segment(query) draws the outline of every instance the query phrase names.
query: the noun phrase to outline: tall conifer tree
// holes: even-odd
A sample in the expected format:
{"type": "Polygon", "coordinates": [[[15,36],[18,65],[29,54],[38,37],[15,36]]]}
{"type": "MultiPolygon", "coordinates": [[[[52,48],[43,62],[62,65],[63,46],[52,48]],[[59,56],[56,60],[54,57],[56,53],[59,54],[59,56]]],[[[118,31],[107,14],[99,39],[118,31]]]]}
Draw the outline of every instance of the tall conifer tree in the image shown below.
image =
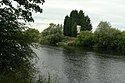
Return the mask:
{"type": "Polygon", "coordinates": [[[81,31],[90,30],[88,31],[92,30],[92,27],[90,19],[87,15],[86,17],[82,10],[79,11],[79,14],[77,10],[72,10],[70,14],[70,17],[68,16],[65,17],[64,24],[64,35],[67,36],[73,36],[77,34],[77,25],[81,26],[81,31]],[[75,28],[76,25],[76,30],[75,28]]]}

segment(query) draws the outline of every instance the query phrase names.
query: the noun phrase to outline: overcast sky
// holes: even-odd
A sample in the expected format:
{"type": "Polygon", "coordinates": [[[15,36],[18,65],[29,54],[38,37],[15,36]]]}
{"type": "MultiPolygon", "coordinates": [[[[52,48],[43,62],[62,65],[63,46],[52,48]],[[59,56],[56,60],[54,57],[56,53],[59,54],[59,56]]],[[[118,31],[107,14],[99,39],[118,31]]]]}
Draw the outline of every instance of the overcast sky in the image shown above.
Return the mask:
{"type": "Polygon", "coordinates": [[[86,16],[87,14],[90,17],[92,25],[93,25],[93,30],[95,30],[95,29],[99,23],[99,22],[103,20],[103,21],[107,21],[111,23],[111,25],[115,28],[117,28],[121,30],[125,30],[125,10],[124,12],[125,6],[125,0],[45,0],[45,2],[42,7],[43,8],[43,12],[42,14],[36,13],[38,14],[33,14],[33,16],[35,21],[33,24],[32,22],[30,27],[33,27],[39,29],[41,31],[46,28],[47,28],[49,23],[63,24],[64,19],[66,15],[69,15],[71,11],[76,9],[77,10],[83,10],[86,16]]]}

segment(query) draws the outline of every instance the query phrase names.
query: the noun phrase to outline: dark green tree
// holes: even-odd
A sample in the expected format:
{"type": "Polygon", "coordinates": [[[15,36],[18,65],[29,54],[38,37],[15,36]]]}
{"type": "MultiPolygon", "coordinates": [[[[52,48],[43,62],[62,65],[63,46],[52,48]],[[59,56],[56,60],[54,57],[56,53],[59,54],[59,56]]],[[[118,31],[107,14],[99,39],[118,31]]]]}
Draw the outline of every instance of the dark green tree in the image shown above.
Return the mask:
{"type": "Polygon", "coordinates": [[[18,21],[19,19],[22,20],[29,22],[32,22],[33,20],[32,15],[32,11],[38,12],[42,12],[42,10],[38,4],[41,4],[45,1],[43,0],[1,0],[0,3],[0,71],[13,71],[15,72],[18,67],[19,69],[21,65],[27,65],[27,67],[29,67],[28,64],[30,64],[30,60],[34,57],[34,53],[31,48],[30,46],[32,45],[32,41],[29,41],[27,36],[24,33],[24,31],[26,28],[25,24],[18,21]]]}
{"type": "Polygon", "coordinates": [[[97,47],[105,49],[116,49],[117,48],[117,44],[118,42],[116,39],[120,38],[118,37],[121,33],[120,30],[118,30],[114,28],[112,28],[110,23],[105,21],[101,21],[97,27],[96,31],[94,33],[94,38],[96,39],[94,39],[96,43],[95,47],[97,47]],[[115,42],[117,41],[117,43],[115,42]]]}
{"type": "Polygon", "coordinates": [[[92,47],[94,45],[94,41],[93,38],[94,40],[93,33],[90,31],[82,31],[77,37],[76,41],[75,42],[76,46],[85,47],[92,47]]]}
{"type": "Polygon", "coordinates": [[[77,36],[77,23],[75,21],[74,24],[72,26],[72,36],[75,37],[77,36]]]}
{"type": "Polygon", "coordinates": [[[22,19],[29,22],[34,21],[32,17],[32,11],[38,12],[42,13],[42,8],[40,8],[39,4],[42,4],[46,1],[42,0],[1,0],[0,3],[0,10],[4,11],[8,11],[9,13],[14,14],[14,15],[16,18],[17,19],[22,19]],[[15,6],[16,5],[18,6],[15,6]]]}
{"type": "Polygon", "coordinates": [[[66,16],[64,20],[64,24],[63,33],[66,37],[67,35],[67,30],[68,32],[67,27],[67,20],[68,16],[66,16]]]}
{"type": "Polygon", "coordinates": [[[92,25],[89,17],[87,16],[85,16],[85,21],[83,30],[86,30],[91,31],[92,29],[92,25]]]}
{"type": "Polygon", "coordinates": [[[85,24],[83,24],[85,20],[85,16],[82,10],[80,10],[79,13],[79,20],[78,25],[83,26],[85,24]]]}
{"type": "Polygon", "coordinates": [[[39,43],[40,39],[40,33],[37,29],[29,28],[28,29],[24,31],[24,34],[27,36],[28,40],[34,43],[39,43]]]}
{"type": "Polygon", "coordinates": [[[79,14],[77,10],[72,10],[70,14],[70,17],[68,16],[65,17],[64,22],[64,35],[67,36],[74,36],[72,34],[74,33],[75,36],[77,33],[75,30],[76,33],[72,32],[74,27],[71,26],[74,26],[75,22],[77,27],[77,25],[81,26],[81,31],[85,31],[86,30],[91,31],[92,29],[92,25],[89,17],[84,15],[83,11],[81,10],[80,9],[79,14]]]}
{"type": "Polygon", "coordinates": [[[66,16],[64,22],[64,27],[63,32],[65,36],[70,36],[71,34],[71,28],[70,24],[71,24],[69,16],[66,16]]]}
{"type": "Polygon", "coordinates": [[[41,37],[42,37],[41,40],[41,44],[54,45],[58,44],[57,43],[62,41],[63,39],[62,25],[59,25],[58,23],[58,25],[51,23],[49,27],[43,31],[42,30],[41,37]]]}
{"type": "Polygon", "coordinates": [[[79,21],[79,17],[78,12],[77,10],[72,10],[74,11],[71,11],[70,15],[71,21],[72,19],[75,23],[76,22],[77,25],[79,21]]]}
{"type": "Polygon", "coordinates": [[[87,15],[86,17],[81,9],[79,12],[79,23],[78,23],[81,27],[81,31],[89,30],[90,32],[92,29],[92,27],[90,19],[87,15]]]}

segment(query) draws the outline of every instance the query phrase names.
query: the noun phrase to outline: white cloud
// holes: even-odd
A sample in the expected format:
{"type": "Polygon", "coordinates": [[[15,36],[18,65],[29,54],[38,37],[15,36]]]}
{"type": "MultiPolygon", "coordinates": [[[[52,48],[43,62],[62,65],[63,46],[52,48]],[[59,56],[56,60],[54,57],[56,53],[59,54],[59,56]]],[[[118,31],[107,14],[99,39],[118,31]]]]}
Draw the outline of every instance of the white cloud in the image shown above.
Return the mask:
{"type": "Polygon", "coordinates": [[[77,9],[78,10],[83,10],[90,18],[92,22],[94,29],[95,29],[98,24],[101,20],[108,21],[114,26],[112,27],[114,27],[124,30],[125,28],[123,28],[125,25],[125,18],[124,20],[125,11],[124,13],[125,5],[124,6],[125,1],[123,0],[44,0],[46,1],[44,5],[42,6],[43,8],[43,13],[41,14],[34,14],[35,22],[32,26],[32,27],[36,27],[40,30],[42,30],[47,27],[49,23],[61,23],[63,24],[64,17],[71,12],[71,10],[77,9]]]}

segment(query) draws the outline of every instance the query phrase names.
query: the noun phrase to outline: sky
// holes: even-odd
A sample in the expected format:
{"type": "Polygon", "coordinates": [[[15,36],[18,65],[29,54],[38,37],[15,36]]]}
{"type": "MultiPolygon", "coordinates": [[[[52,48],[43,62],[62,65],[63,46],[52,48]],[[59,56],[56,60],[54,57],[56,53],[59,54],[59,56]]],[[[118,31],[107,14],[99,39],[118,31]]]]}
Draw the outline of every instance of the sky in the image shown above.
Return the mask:
{"type": "Polygon", "coordinates": [[[49,26],[50,23],[61,24],[63,24],[65,16],[71,14],[69,13],[73,10],[83,10],[84,14],[89,16],[93,27],[93,31],[97,28],[97,24],[98,25],[100,21],[106,21],[110,22],[113,28],[116,28],[121,30],[125,30],[125,10],[124,12],[125,6],[125,0],[45,0],[45,2],[42,7],[43,9],[43,13],[33,13],[33,17],[35,21],[34,23],[30,23],[30,27],[38,29],[40,31],[42,31],[49,26]]]}

